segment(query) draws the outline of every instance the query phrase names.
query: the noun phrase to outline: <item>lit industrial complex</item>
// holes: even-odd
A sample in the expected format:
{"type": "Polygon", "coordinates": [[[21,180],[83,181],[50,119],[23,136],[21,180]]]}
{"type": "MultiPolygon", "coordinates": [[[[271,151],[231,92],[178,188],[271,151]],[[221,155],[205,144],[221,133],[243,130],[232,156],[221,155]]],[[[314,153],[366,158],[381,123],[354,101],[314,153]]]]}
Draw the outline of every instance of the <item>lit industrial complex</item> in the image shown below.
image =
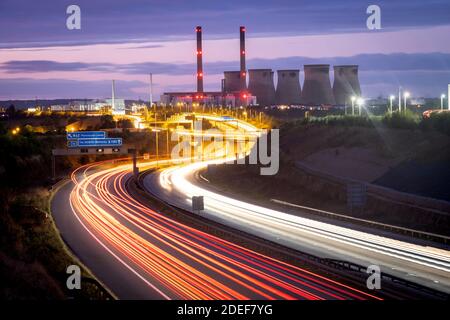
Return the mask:
{"type": "Polygon", "coordinates": [[[165,105],[198,105],[235,107],[256,105],[264,107],[278,105],[335,106],[342,106],[351,104],[351,97],[361,97],[361,91],[358,76],[358,65],[334,66],[334,83],[332,88],[330,78],[330,64],[304,65],[304,79],[303,90],[300,84],[300,70],[296,69],[288,70],[277,70],[278,81],[276,88],[274,82],[274,72],[271,68],[263,69],[246,69],[245,27],[241,26],[239,30],[240,34],[240,70],[224,71],[224,76],[222,80],[221,91],[211,92],[205,92],[203,84],[204,76],[203,68],[202,29],[200,25],[195,28],[197,45],[196,55],[197,59],[197,90],[192,92],[165,92],[161,97],[161,103],[165,105]]]}

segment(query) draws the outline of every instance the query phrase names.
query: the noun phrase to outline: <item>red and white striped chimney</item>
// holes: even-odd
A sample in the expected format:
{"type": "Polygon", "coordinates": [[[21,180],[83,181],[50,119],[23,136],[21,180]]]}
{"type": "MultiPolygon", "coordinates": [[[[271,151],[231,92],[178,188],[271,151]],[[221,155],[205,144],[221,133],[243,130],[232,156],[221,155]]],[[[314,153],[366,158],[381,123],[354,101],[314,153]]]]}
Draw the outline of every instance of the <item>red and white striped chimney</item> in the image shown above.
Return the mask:
{"type": "Polygon", "coordinates": [[[246,90],[246,56],[245,39],[245,35],[246,29],[244,26],[240,26],[240,70],[241,86],[241,90],[246,90]]]}
{"type": "Polygon", "coordinates": [[[197,47],[197,53],[196,51],[197,59],[197,92],[199,93],[203,93],[203,76],[202,51],[202,29],[201,25],[196,27],[197,47]]]}

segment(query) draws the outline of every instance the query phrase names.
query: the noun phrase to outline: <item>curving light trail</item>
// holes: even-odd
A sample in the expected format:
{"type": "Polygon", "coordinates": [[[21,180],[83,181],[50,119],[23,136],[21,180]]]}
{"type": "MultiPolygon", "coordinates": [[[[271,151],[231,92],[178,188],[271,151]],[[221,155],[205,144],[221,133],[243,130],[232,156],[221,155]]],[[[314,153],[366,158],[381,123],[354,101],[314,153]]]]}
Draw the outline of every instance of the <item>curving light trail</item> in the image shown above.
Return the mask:
{"type": "Polygon", "coordinates": [[[125,188],[126,182],[131,176],[131,165],[120,165],[116,167],[103,169],[102,163],[80,167],[71,175],[75,185],[71,193],[70,202],[74,213],[87,232],[121,263],[164,299],[352,299],[380,299],[375,296],[326,277],[253,251],[182,223],[151,209],[132,197],[125,188]]]}
{"type": "MultiPolygon", "coordinates": [[[[225,162],[230,159],[217,159],[209,161],[200,162],[171,167],[160,172],[158,177],[154,176],[148,176],[145,182],[147,188],[170,203],[187,210],[191,210],[191,197],[200,195],[204,197],[205,212],[203,214],[209,218],[239,229],[268,239],[272,241],[282,239],[282,244],[291,246],[296,249],[313,248],[327,254],[333,254],[335,258],[370,264],[374,263],[390,267],[394,270],[398,268],[404,270],[402,276],[418,275],[435,283],[444,283],[446,290],[450,290],[450,251],[410,243],[313,220],[262,207],[228,197],[205,188],[197,183],[193,182],[195,173],[205,168],[208,164],[225,162]]],[[[252,135],[256,132],[251,125],[247,124],[247,129],[252,135]]],[[[243,128],[244,124],[239,123],[239,128],[243,128]]]]}
{"type": "Polygon", "coordinates": [[[441,270],[450,273],[450,252],[444,250],[412,244],[371,234],[300,217],[236,200],[208,190],[198,186],[189,181],[188,177],[193,173],[205,167],[207,163],[194,163],[186,166],[174,167],[162,171],[159,180],[162,188],[174,188],[188,199],[196,195],[204,195],[205,208],[219,213],[224,217],[255,225],[264,226],[274,231],[293,234],[300,229],[318,237],[322,237],[348,245],[360,247],[364,249],[387,255],[441,270]]]}

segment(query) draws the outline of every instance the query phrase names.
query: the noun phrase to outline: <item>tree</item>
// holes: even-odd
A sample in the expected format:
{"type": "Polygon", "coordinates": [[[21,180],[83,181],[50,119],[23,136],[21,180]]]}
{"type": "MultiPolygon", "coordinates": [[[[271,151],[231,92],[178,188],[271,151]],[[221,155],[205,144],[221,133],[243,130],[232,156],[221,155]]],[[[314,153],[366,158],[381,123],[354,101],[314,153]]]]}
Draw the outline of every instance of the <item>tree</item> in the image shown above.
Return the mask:
{"type": "Polygon", "coordinates": [[[103,115],[101,118],[101,123],[100,127],[104,129],[113,128],[115,128],[115,123],[113,117],[110,115],[103,115]]]}
{"type": "Polygon", "coordinates": [[[14,117],[14,116],[16,112],[15,106],[12,104],[7,108],[6,112],[10,118],[14,117]]]}

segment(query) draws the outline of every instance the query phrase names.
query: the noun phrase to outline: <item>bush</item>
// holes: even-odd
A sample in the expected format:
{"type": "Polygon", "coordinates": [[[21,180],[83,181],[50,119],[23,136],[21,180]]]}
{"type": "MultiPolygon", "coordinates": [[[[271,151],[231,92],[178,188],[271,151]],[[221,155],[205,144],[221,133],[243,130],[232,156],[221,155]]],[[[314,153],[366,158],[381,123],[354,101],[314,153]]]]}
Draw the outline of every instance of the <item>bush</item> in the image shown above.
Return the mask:
{"type": "Polygon", "coordinates": [[[375,123],[380,121],[379,117],[374,116],[368,117],[364,117],[347,115],[341,116],[343,115],[330,115],[323,117],[312,117],[306,118],[302,122],[303,124],[308,123],[317,124],[321,124],[335,126],[345,126],[349,127],[353,126],[366,127],[373,127],[375,123]]]}
{"type": "Polygon", "coordinates": [[[387,114],[383,117],[382,121],[386,126],[390,128],[403,129],[417,129],[419,125],[420,121],[420,116],[408,110],[402,113],[398,112],[395,112],[391,114],[387,114]]]}
{"type": "Polygon", "coordinates": [[[429,118],[424,118],[421,123],[421,128],[425,130],[435,130],[439,132],[443,133],[447,135],[450,135],[450,112],[443,112],[439,113],[431,113],[431,114],[429,118]]]}

